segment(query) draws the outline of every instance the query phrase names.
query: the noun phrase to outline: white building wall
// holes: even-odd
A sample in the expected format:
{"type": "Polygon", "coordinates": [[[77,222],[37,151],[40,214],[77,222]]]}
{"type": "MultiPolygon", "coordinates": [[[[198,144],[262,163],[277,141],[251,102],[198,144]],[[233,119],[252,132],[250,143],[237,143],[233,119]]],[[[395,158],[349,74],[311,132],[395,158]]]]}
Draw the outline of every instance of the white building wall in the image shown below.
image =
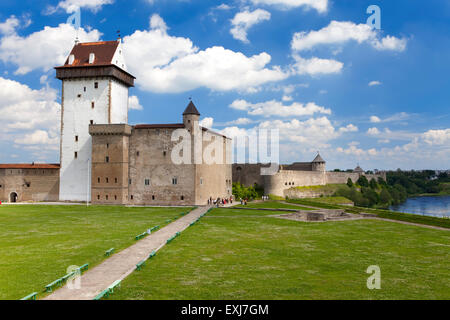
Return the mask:
{"type": "Polygon", "coordinates": [[[63,109],[62,116],[61,149],[60,192],[60,201],[90,201],[90,194],[89,190],[90,178],[88,174],[92,149],[92,142],[89,133],[89,126],[92,119],[94,124],[109,124],[110,79],[96,79],[67,80],[63,80],[63,95],[62,99],[63,109]],[[98,82],[98,89],[95,88],[95,82],[98,82]],[[75,160],[75,152],[79,153],[75,160]],[[94,106],[92,109],[92,102],[94,102],[94,106]],[[78,135],[78,142],[75,140],[78,135]]]}
{"type": "Polygon", "coordinates": [[[114,64],[118,66],[120,68],[125,71],[127,71],[127,65],[126,65],[124,56],[123,51],[123,46],[121,42],[120,42],[118,47],[114,55],[112,60],[112,64],[114,64]]]}
{"type": "Polygon", "coordinates": [[[116,124],[128,124],[128,105],[129,91],[128,87],[117,81],[111,79],[111,123],[116,124]]]}

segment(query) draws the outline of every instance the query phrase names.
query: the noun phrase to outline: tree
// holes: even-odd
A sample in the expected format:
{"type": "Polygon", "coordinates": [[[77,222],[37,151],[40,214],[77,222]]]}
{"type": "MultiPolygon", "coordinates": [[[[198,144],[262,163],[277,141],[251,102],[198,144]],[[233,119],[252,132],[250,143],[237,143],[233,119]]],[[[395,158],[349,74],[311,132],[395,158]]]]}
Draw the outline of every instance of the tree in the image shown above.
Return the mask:
{"type": "Polygon", "coordinates": [[[353,183],[353,182],[351,178],[348,178],[347,182],[347,186],[351,188],[351,186],[352,188],[354,184],[353,183]]]}
{"type": "Polygon", "coordinates": [[[378,185],[375,179],[373,178],[371,179],[369,184],[371,189],[375,190],[378,189],[378,185]]]}
{"type": "Polygon", "coordinates": [[[367,176],[362,175],[357,181],[358,184],[362,187],[369,187],[369,183],[366,177],[367,176]]]}
{"type": "Polygon", "coordinates": [[[361,190],[364,197],[365,198],[368,200],[368,206],[371,207],[379,203],[380,199],[380,198],[377,192],[370,188],[364,187],[362,187],[362,190],[361,190]]]}
{"type": "Polygon", "coordinates": [[[378,177],[378,184],[383,187],[387,187],[387,183],[382,177],[378,177]]]}
{"type": "Polygon", "coordinates": [[[380,201],[382,204],[386,204],[388,207],[391,204],[392,200],[393,200],[391,195],[387,189],[383,188],[380,194],[380,201]]]}

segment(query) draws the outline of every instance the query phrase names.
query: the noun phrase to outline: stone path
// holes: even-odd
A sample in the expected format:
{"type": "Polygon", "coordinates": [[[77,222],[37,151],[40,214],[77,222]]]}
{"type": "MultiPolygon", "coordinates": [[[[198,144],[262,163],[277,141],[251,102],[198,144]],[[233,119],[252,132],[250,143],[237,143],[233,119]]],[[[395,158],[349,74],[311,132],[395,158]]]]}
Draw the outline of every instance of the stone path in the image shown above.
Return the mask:
{"type": "Polygon", "coordinates": [[[137,263],[147,258],[152,251],[157,251],[165,245],[167,240],[176,234],[188,228],[190,224],[199,218],[202,214],[206,213],[209,207],[199,207],[187,215],[180,218],[159,230],[109,258],[99,265],[85,272],[81,277],[81,289],[69,289],[67,285],[57,290],[43,300],[91,300],[117,280],[122,280],[135,271],[137,263]]]}

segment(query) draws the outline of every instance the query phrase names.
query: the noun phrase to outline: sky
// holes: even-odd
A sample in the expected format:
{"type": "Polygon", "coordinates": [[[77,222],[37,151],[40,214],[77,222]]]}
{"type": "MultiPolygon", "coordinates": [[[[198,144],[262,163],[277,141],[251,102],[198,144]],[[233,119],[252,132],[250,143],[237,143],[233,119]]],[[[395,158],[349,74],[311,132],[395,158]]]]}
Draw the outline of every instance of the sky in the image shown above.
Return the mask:
{"type": "Polygon", "coordinates": [[[136,77],[136,86],[130,89],[129,124],[150,123],[180,123],[181,116],[191,97],[201,114],[202,124],[232,137],[246,134],[254,129],[278,129],[280,133],[280,163],[311,161],[319,150],[329,170],[354,168],[358,163],[365,169],[450,169],[450,2],[439,0],[239,0],[223,1],[201,0],[65,0],[59,1],[1,0],[0,9],[0,163],[59,162],[59,146],[61,83],[55,76],[54,67],[63,64],[73,46],[76,36],[83,42],[116,39],[120,29],[128,71],[136,77]],[[377,5],[381,11],[380,30],[367,24],[369,5],[377,5]],[[79,7],[81,12],[81,28],[77,30],[66,21],[79,7]]]}

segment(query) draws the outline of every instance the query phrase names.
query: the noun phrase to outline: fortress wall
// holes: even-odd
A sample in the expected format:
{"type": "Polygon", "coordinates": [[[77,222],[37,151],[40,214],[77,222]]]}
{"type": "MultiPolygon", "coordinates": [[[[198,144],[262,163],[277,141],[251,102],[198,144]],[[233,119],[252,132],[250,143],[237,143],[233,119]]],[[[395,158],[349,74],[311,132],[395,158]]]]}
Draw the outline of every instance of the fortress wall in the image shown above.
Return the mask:
{"type": "Polygon", "coordinates": [[[262,164],[232,164],[232,175],[233,183],[238,182],[247,187],[252,186],[256,183],[260,186],[264,186],[264,178],[261,174],[261,170],[262,164]]]}
{"type": "Polygon", "coordinates": [[[59,201],[59,169],[0,169],[0,201],[10,201],[10,194],[14,192],[18,194],[17,202],[27,201],[34,201],[38,202],[45,201],[59,201]]]}
{"type": "Polygon", "coordinates": [[[386,173],[372,174],[361,174],[357,173],[341,172],[328,172],[326,173],[327,177],[327,184],[346,184],[348,179],[350,177],[354,184],[359,178],[361,175],[365,175],[366,177],[369,181],[374,178],[376,181],[380,177],[386,180],[386,173]]]}
{"type": "Polygon", "coordinates": [[[359,179],[360,175],[359,173],[341,172],[327,172],[326,174],[327,180],[327,184],[346,184],[349,177],[354,183],[359,179]]]}
{"type": "Polygon", "coordinates": [[[265,194],[271,194],[284,197],[285,195],[285,190],[294,187],[299,186],[303,186],[326,185],[326,173],[317,171],[294,171],[280,170],[278,173],[272,176],[265,176],[264,179],[265,194]]]}

